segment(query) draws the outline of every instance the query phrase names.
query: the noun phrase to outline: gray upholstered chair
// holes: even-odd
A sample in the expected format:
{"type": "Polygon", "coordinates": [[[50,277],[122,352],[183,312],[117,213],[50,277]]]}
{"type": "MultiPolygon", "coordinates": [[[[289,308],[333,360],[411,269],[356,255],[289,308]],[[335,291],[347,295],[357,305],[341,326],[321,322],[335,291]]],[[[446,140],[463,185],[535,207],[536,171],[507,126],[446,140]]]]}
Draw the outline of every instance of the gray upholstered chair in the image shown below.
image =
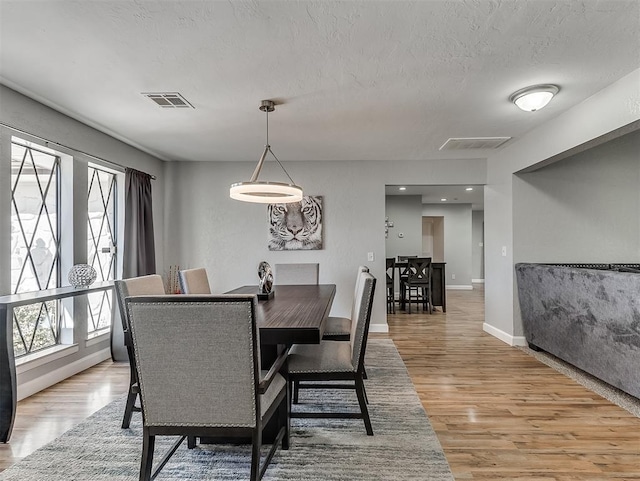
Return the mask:
{"type": "Polygon", "coordinates": [[[181,270],[178,273],[178,278],[182,294],[211,294],[211,291],[206,270],[205,268],[195,268],[191,269],[181,270]]]}
{"type": "MultiPolygon", "coordinates": [[[[364,361],[376,280],[370,273],[362,272],[358,290],[358,306],[349,341],[322,340],[320,344],[297,344],[291,347],[289,362],[289,379],[296,384],[299,389],[311,388],[318,389],[355,389],[360,407],[360,413],[346,412],[291,412],[291,417],[316,418],[354,418],[363,419],[367,434],[374,435],[367,407],[364,379],[364,361]],[[346,384],[322,383],[322,381],[354,381],[346,384]]],[[[297,389],[293,401],[297,403],[297,389]]]]}
{"type": "Polygon", "coordinates": [[[348,341],[350,336],[352,323],[357,307],[359,301],[357,297],[358,293],[359,283],[361,279],[360,272],[369,272],[369,268],[366,266],[359,266],[357,273],[350,317],[329,316],[325,323],[325,328],[323,336],[323,340],[344,340],[348,341]]]}
{"type": "Polygon", "coordinates": [[[319,263],[291,263],[289,264],[275,264],[274,281],[274,285],[317,285],[319,281],[319,263]]]}
{"type": "Polygon", "coordinates": [[[165,294],[164,284],[161,275],[151,275],[138,277],[115,281],[116,296],[118,304],[124,335],[124,342],[128,353],[130,368],[130,378],[129,387],[122,424],[123,429],[129,428],[130,423],[133,411],[139,412],[140,408],[136,406],[136,400],[139,393],[139,387],[137,381],[137,375],[135,365],[135,358],[130,335],[128,314],[125,307],[125,298],[129,296],[148,295],[160,295],[165,294]]]}
{"type": "Polygon", "coordinates": [[[130,297],[126,299],[141,397],[143,421],[143,446],[140,475],[141,480],[153,479],[185,438],[189,438],[189,447],[195,447],[195,438],[202,437],[218,439],[240,438],[251,440],[252,452],[250,480],[257,481],[262,477],[278,445],[288,449],[289,422],[286,369],[287,351],[282,353],[267,373],[261,372],[258,329],[256,325],[256,313],[257,299],[255,295],[191,295],[187,296],[152,296],[130,297]],[[260,467],[260,448],[262,440],[262,429],[275,414],[278,418],[278,434],[264,463],[260,467]],[[181,436],[158,464],[160,466],[151,474],[156,436],[181,436]]]}

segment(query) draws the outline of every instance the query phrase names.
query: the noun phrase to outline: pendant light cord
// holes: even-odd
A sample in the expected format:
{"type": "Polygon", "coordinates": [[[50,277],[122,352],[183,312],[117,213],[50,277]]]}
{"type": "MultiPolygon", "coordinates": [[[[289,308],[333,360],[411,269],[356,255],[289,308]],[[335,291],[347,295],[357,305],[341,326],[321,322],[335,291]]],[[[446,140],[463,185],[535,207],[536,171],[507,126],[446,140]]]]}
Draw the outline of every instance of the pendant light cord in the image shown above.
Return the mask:
{"type": "Polygon", "coordinates": [[[291,177],[282,164],[273,152],[269,144],[269,121],[268,117],[270,111],[266,110],[266,147],[271,154],[289,179],[291,183],[291,184],[295,185],[295,183],[291,177]]]}

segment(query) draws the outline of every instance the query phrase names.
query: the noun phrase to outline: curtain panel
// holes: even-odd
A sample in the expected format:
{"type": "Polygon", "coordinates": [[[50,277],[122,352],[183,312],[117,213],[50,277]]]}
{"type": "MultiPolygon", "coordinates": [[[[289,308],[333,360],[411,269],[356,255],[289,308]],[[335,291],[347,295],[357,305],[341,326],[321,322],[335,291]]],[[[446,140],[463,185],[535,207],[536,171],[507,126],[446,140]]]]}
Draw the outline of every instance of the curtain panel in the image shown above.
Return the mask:
{"type": "Polygon", "coordinates": [[[152,191],[150,175],[130,168],[125,168],[125,215],[124,238],[123,269],[123,279],[156,273],[154,234],[152,208],[152,191]]]}

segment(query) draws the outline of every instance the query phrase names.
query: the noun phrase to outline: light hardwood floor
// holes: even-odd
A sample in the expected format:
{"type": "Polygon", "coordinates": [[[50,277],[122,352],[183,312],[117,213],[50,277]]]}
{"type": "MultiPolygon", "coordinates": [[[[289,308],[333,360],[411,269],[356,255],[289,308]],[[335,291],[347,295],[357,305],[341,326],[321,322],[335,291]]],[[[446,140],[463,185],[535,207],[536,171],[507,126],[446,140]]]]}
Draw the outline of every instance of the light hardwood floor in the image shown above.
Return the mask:
{"type": "MultiPolygon", "coordinates": [[[[597,395],[517,349],[509,346],[482,331],[484,313],[482,285],[471,291],[448,291],[448,312],[408,314],[401,311],[389,316],[390,335],[403,358],[457,480],[500,480],[583,481],[640,480],[640,419],[597,395]]],[[[51,440],[101,407],[127,392],[128,366],[106,362],[19,403],[14,433],[9,444],[0,445],[0,470],[5,468],[51,440]]],[[[387,337],[375,333],[372,337],[387,337]]]]}

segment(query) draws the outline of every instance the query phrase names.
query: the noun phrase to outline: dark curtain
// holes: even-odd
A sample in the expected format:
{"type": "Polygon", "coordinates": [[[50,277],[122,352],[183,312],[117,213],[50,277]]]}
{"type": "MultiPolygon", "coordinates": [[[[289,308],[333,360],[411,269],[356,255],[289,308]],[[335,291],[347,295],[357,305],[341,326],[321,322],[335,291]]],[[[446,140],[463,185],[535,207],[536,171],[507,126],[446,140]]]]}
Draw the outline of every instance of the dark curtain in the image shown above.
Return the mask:
{"type": "Polygon", "coordinates": [[[125,216],[124,239],[123,270],[123,279],[152,274],[156,274],[154,235],[152,209],[151,175],[133,169],[125,168],[125,216]]]}

